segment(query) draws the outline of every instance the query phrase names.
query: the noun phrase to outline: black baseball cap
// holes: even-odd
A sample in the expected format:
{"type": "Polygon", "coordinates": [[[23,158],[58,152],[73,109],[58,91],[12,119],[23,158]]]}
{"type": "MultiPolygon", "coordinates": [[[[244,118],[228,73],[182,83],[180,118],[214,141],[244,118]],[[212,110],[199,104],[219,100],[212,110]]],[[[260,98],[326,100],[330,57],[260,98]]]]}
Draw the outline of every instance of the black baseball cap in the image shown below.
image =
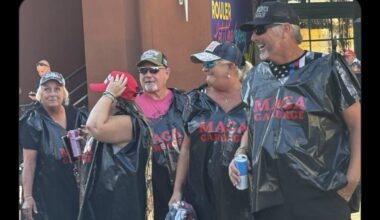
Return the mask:
{"type": "Polygon", "coordinates": [[[41,77],[39,85],[41,86],[42,85],[48,81],[50,80],[54,80],[58,82],[60,84],[64,86],[65,86],[65,80],[61,73],[55,72],[48,72],[46,73],[41,77]]]}
{"type": "Polygon", "coordinates": [[[227,60],[233,63],[240,67],[242,64],[242,54],[240,50],[234,43],[228,42],[224,42],[212,41],[206,48],[203,52],[192,54],[190,58],[192,62],[197,63],[201,63],[205,62],[218,60],[222,59],[227,60]]]}
{"type": "Polygon", "coordinates": [[[278,2],[270,1],[272,2],[265,2],[260,5],[257,9],[253,21],[248,22],[240,26],[240,29],[247,32],[252,31],[258,26],[263,25],[269,25],[275,23],[288,23],[296,25],[299,25],[299,18],[294,9],[289,6],[289,4],[278,2]]]}

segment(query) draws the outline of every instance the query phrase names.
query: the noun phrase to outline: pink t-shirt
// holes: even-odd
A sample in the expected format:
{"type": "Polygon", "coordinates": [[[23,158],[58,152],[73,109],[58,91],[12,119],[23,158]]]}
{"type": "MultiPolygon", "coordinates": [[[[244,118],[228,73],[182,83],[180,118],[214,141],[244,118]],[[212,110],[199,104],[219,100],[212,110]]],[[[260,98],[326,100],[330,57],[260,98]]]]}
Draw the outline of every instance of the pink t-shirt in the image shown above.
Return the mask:
{"type": "Polygon", "coordinates": [[[173,95],[172,90],[167,90],[169,91],[165,97],[163,99],[159,100],[155,100],[150,97],[150,96],[143,93],[142,94],[137,96],[135,100],[135,103],[140,107],[146,118],[151,119],[157,119],[166,113],[168,110],[172,101],[173,95]]]}

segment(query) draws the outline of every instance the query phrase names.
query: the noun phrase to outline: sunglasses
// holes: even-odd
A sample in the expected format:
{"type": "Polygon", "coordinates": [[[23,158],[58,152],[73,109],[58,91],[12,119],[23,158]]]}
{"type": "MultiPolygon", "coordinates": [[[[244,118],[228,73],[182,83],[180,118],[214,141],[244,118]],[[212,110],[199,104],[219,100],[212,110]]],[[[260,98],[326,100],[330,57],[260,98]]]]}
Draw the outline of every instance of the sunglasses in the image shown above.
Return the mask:
{"type": "Polygon", "coordinates": [[[154,67],[139,67],[138,69],[139,73],[145,75],[148,71],[152,74],[157,74],[160,70],[161,69],[167,69],[164,67],[152,66],[154,67]]]}
{"type": "Polygon", "coordinates": [[[274,24],[264,25],[260,25],[256,26],[256,27],[253,31],[256,35],[260,35],[265,34],[268,29],[273,27],[276,26],[283,24],[284,23],[272,23],[274,24]]]}
{"type": "Polygon", "coordinates": [[[37,66],[50,66],[44,63],[37,63],[36,67],[37,66]]]}
{"type": "Polygon", "coordinates": [[[203,67],[207,69],[213,69],[211,68],[215,67],[216,63],[216,61],[205,61],[207,62],[203,62],[203,67]]]}

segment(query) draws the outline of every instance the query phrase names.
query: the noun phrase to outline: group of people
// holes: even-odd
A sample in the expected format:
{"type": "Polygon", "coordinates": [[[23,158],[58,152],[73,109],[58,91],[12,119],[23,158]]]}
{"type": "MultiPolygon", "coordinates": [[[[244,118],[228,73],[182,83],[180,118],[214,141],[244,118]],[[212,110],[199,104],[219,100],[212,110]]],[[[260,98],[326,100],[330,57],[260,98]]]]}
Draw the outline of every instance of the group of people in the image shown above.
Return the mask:
{"type": "Polygon", "coordinates": [[[112,71],[103,83],[91,83],[89,87],[91,91],[104,93],[88,115],[68,105],[68,95],[62,75],[56,72],[47,72],[40,80],[36,98],[41,103],[40,107],[26,113],[20,120],[20,143],[24,150],[24,165],[23,176],[24,196],[23,211],[27,219],[150,219],[161,220],[165,219],[170,207],[185,201],[193,206],[197,219],[248,219],[261,220],[328,219],[341,220],[350,219],[349,201],[360,179],[360,86],[343,57],[338,54],[325,54],[302,50],[299,46],[302,40],[298,17],[289,5],[277,2],[264,2],[258,8],[253,20],[242,25],[239,29],[252,33],[251,39],[258,47],[262,62],[255,67],[245,60],[240,50],[234,43],[212,41],[205,50],[190,56],[191,62],[202,64],[202,71],[205,75],[205,83],[188,92],[168,87],[167,82],[172,72],[166,57],[160,50],[152,49],[143,52],[137,65],[142,92],[138,88],[138,83],[129,72],[112,71]],[[81,164],[73,162],[62,137],[75,128],[82,128],[86,141],[81,157],[76,158],[81,164]],[[235,187],[240,180],[239,172],[235,165],[235,155],[244,154],[250,159],[247,164],[250,174],[249,189],[239,190],[235,187]]]}

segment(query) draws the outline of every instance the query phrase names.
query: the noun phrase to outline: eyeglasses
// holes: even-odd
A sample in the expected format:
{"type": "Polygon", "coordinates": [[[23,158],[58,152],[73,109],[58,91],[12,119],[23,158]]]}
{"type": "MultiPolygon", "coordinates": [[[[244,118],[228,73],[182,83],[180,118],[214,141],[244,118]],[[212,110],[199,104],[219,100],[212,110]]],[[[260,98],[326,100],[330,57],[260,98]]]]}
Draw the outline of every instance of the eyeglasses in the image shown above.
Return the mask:
{"type": "Polygon", "coordinates": [[[160,70],[161,69],[166,69],[166,67],[162,67],[154,66],[152,67],[139,67],[138,69],[139,73],[145,75],[148,71],[152,74],[157,74],[160,70]]]}
{"type": "Polygon", "coordinates": [[[203,62],[203,67],[207,69],[211,69],[214,68],[217,63],[218,60],[214,60],[216,61],[209,61],[203,62]]]}
{"type": "Polygon", "coordinates": [[[256,28],[252,31],[257,35],[261,35],[265,33],[266,33],[266,31],[270,28],[274,27],[275,26],[281,25],[284,23],[272,23],[274,24],[264,25],[260,25],[256,26],[256,28]]]}

